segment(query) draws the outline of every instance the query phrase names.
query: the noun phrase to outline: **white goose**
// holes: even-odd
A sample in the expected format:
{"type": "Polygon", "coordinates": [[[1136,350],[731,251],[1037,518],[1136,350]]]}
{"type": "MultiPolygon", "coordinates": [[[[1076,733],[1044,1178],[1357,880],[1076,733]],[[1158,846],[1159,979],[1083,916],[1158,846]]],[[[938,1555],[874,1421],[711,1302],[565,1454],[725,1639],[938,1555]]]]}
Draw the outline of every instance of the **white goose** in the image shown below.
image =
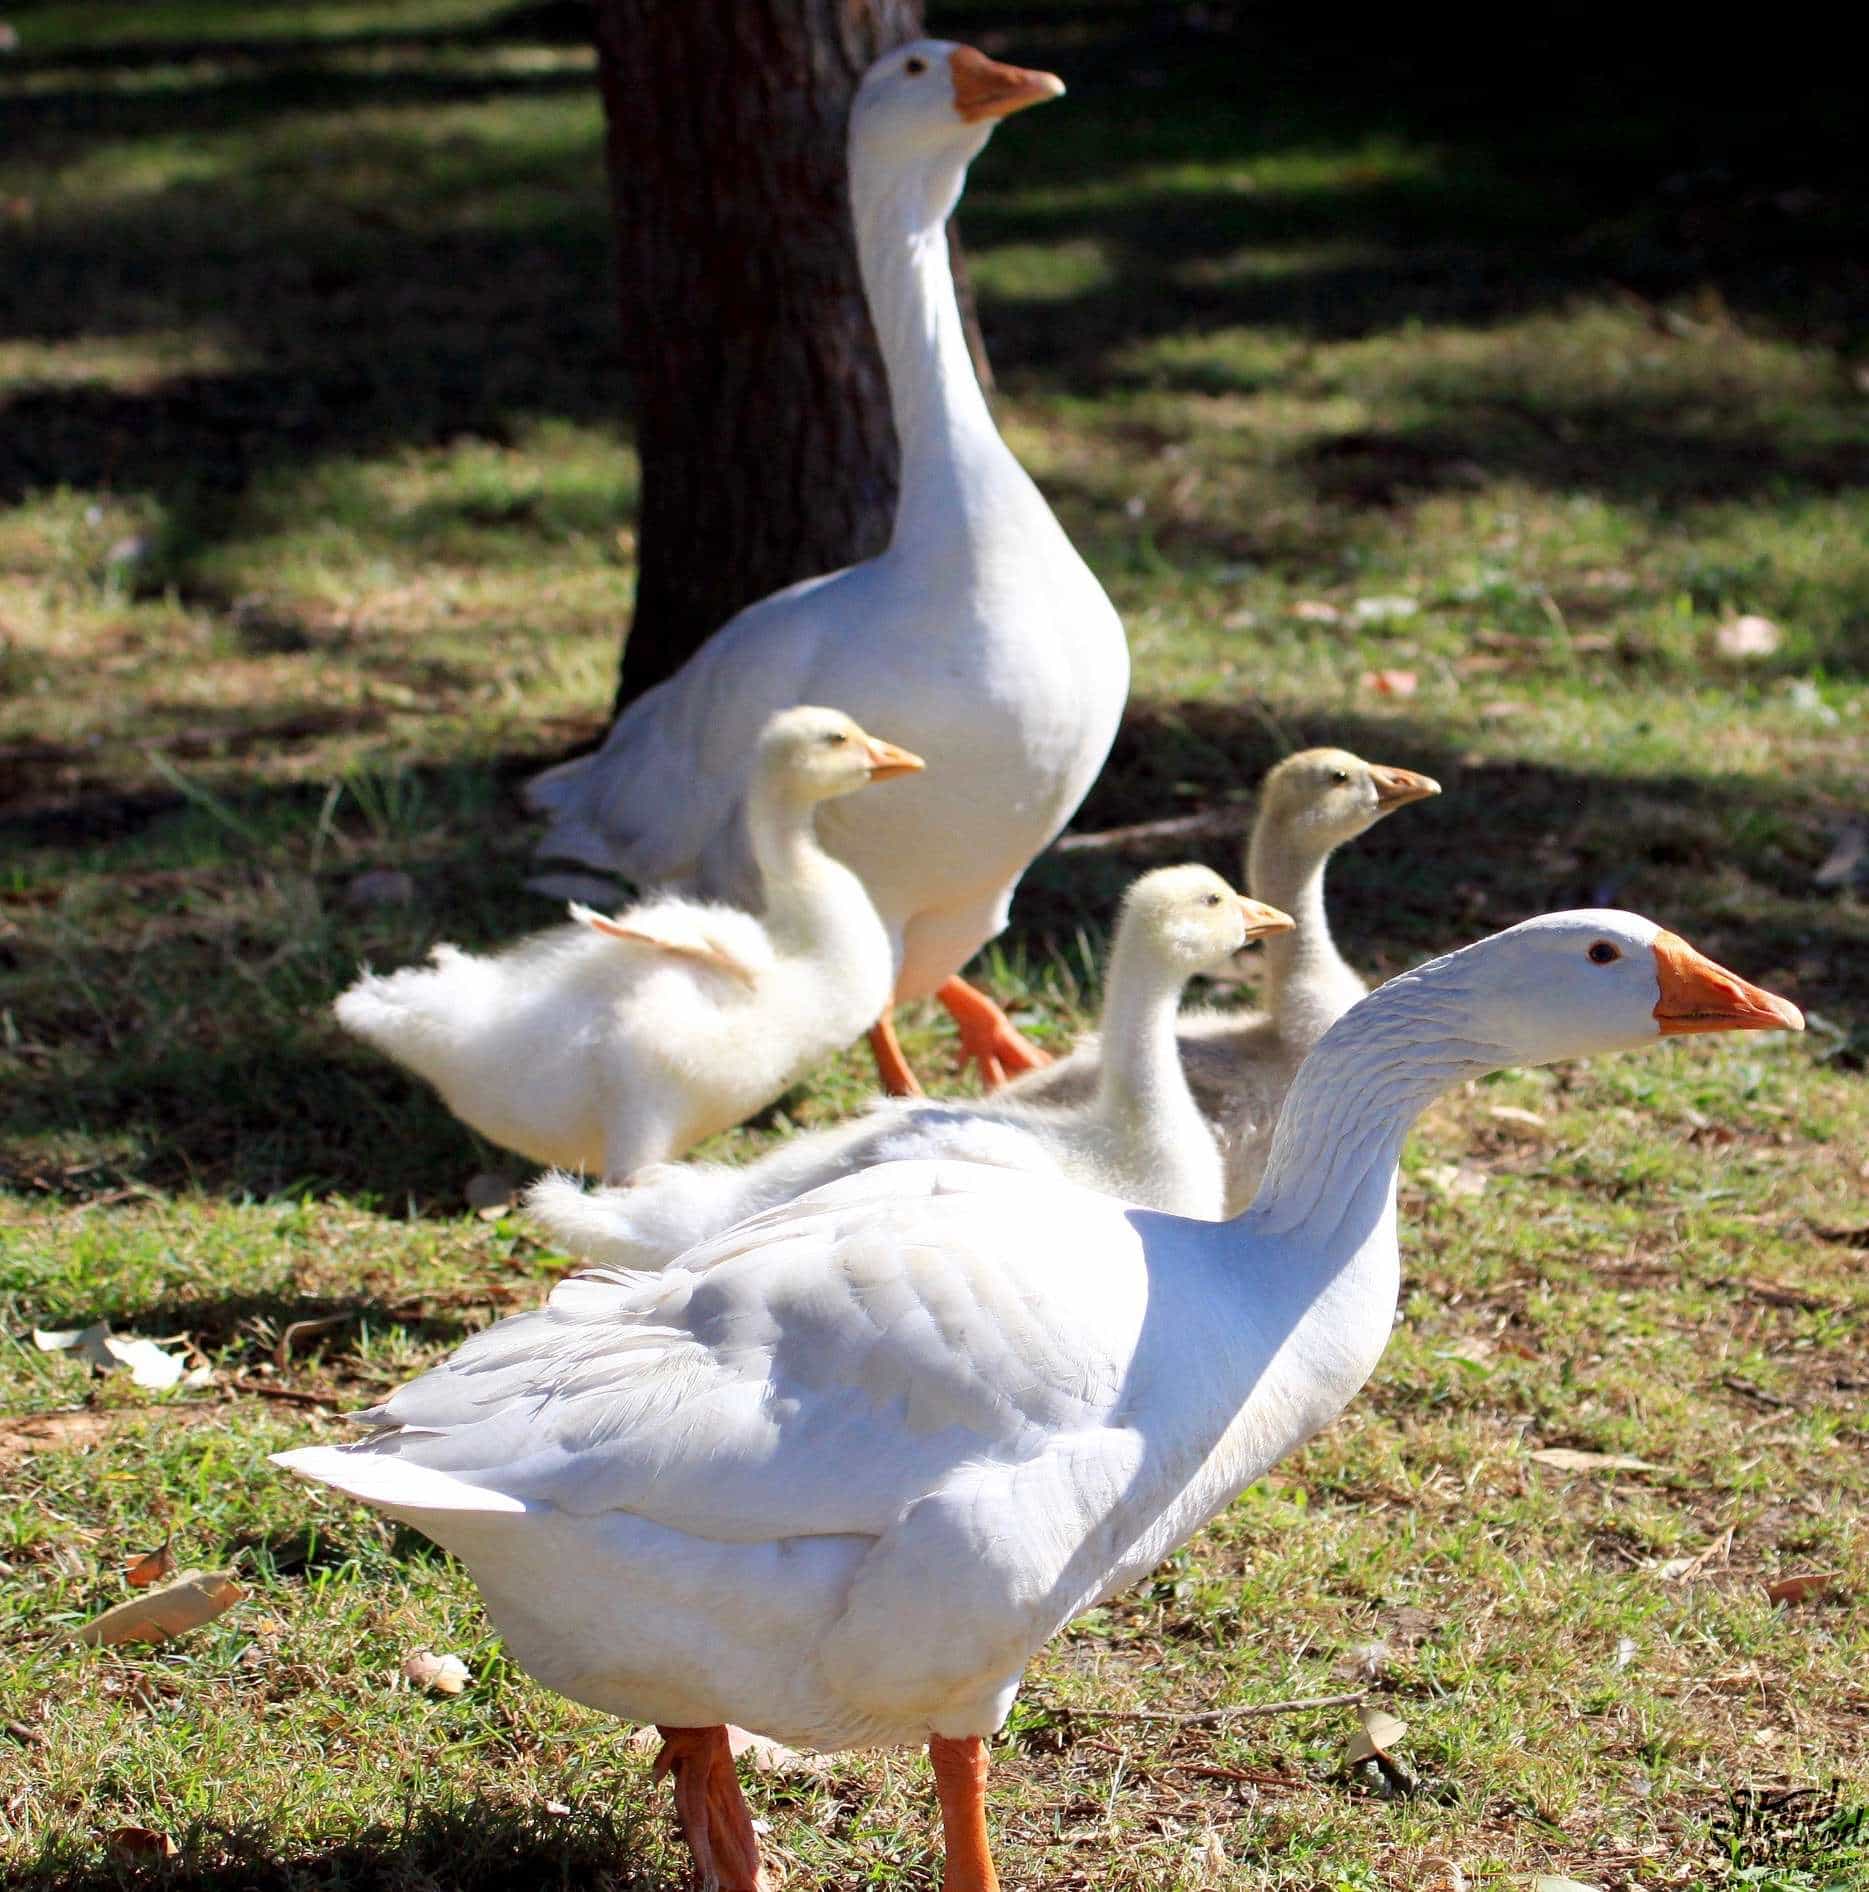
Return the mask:
{"type": "MultiPolygon", "coordinates": [[[[925,39],[890,52],[864,75],[849,127],[850,187],[863,280],[886,367],[902,464],[893,539],[879,558],[774,594],[736,615],[676,675],[627,708],[598,751],[543,773],[528,797],[550,820],[540,851],[749,905],[758,898],[745,829],[746,759],[754,734],[771,710],[801,700],[835,702],[926,755],[940,783],[828,811],[819,831],[829,849],[858,871],[890,932],[897,958],[895,1001],[938,995],[990,1082],[1041,1061],[993,1003],[957,976],[965,962],[1004,927],[1016,882],[1082,800],[1111,745],[1128,688],[1128,656],[1116,612],[996,430],[970,362],[951,278],[945,228],[971,162],[1000,118],[1063,92],[1057,78],[996,63],[970,48],[925,39]]],[[[884,1009],[872,1037],[886,1089],[917,1090],[884,1009]]]]}
{"type": "Polygon", "coordinates": [[[750,843],[766,895],[764,918],[721,906],[664,897],[610,918],[573,905],[573,922],[489,958],[438,945],[428,966],[360,978],[333,1006],[339,1023],[434,1085],[455,1114],[488,1137],[538,1161],[620,1176],[675,1155],[761,1109],[808,1067],[861,1034],[888,995],[894,964],[889,939],[857,876],[825,852],[812,832],[817,810],[862,788],[921,770],[920,757],[870,736],[840,711],[804,705],[771,717],[758,738],[749,806],[750,843]]]}
{"type": "Polygon", "coordinates": [[[666,1164],[635,1175],[627,1188],[587,1191],[565,1174],[545,1177],[527,1195],[530,1210],[572,1253],[607,1266],[658,1269],[696,1243],[744,1219],[860,1169],[891,1161],[941,1158],[989,1163],[1061,1176],[1147,1207],[1213,1220],[1223,1212],[1224,1180],[1219,1149],[1188,1089],[1174,1043],[1175,1006],[1188,977],[1221,963],[1251,939],[1290,928],[1289,916],[1240,895],[1204,866],[1159,868],[1135,882],[1125,897],[1111,953],[1103,1033],[1108,1050],[1096,1091],[1084,1104],[1026,1105],[999,1099],[976,1103],[890,1102],[849,1123],[795,1138],[751,1165],[666,1164]]]}
{"type": "Polygon", "coordinates": [[[1398,1298],[1395,1166],[1409,1124],[1444,1089],[1496,1067],[1634,1047],[1665,1033],[1802,1026],[1797,1009],[1712,964],[1675,936],[1630,913],[1586,910],[1535,919],[1390,981],[1327,1033],[1291,1090],[1259,1199],[1231,1223],[1189,1221],[1135,1208],[1069,1183],[977,1164],[903,1163],[867,1170],[727,1231],[658,1275],[600,1270],[567,1278],[541,1309],[502,1321],[364,1417],[370,1440],[282,1453],[277,1462],[417,1526],[466,1562],[514,1659],[550,1688],[602,1710],[662,1726],[681,1820],[705,1884],[742,1892],[763,1882],[723,1723],[821,1751],[929,1741],[947,1838],[946,1892],[990,1892],[983,1743],[1003,1722],[1027,1661],[1072,1615],[1132,1582],[1348,1403],[1382,1355],[1398,1298]]]}
{"type": "MultiPolygon", "coordinates": [[[[1244,865],[1253,895],[1291,913],[1295,927],[1269,939],[1264,954],[1265,1009],[1255,1012],[1192,1007],[1182,1012],[1176,1027],[1183,1069],[1196,1102],[1219,1136],[1226,1172],[1225,1212],[1235,1213],[1251,1201],[1264,1172],[1281,1103],[1306,1056],[1335,1021],[1368,991],[1366,981],[1341,957],[1328,924],[1323,886],[1330,854],[1397,809],[1440,792],[1437,781],[1412,770],[1368,762],[1340,748],[1319,748],[1295,753],[1265,776],[1244,865]]],[[[1017,1081],[1008,1097],[1047,1103],[1082,1100],[1096,1092],[1102,1056],[1097,1037],[1081,1042],[1068,1057],[1017,1081]]]]}

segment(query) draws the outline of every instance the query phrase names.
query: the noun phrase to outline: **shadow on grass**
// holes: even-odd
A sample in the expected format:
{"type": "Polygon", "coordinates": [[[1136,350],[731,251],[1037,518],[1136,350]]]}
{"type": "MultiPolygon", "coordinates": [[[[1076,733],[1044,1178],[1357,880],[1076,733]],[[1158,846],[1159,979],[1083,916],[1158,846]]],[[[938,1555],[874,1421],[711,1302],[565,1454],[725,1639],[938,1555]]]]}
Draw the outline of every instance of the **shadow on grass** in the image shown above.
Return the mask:
{"type": "MultiPolygon", "coordinates": [[[[554,907],[523,892],[525,828],[503,805],[482,800],[455,814],[446,771],[434,771],[429,823],[402,844],[418,882],[417,904],[387,913],[351,910],[328,884],[311,923],[303,867],[317,807],[304,792],[272,791],[237,805],[253,831],[271,837],[261,880],[269,897],[249,911],[254,862],[212,851],[191,880],[196,898],[225,894],[234,923],[151,926],[145,894],[101,880],[81,924],[55,930],[45,908],[27,906],[0,968],[0,998],[30,1055],[12,1056],[0,1172],[17,1187],[83,1197],[131,1185],[261,1197],[338,1190],[393,1213],[458,1212],[464,1183],[477,1168],[518,1166],[474,1139],[420,1083],[341,1037],[323,1011],[360,962],[408,964],[440,938],[483,947],[554,921],[554,907]]],[[[1538,912],[1580,905],[1623,905],[1653,916],[1736,968],[1848,1027],[1869,1020],[1869,912],[1810,888],[1832,814],[1789,782],[1596,775],[1539,765],[1472,761],[1424,722],[1325,714],[1287,732],[1293,744],[1328,740],[1441,778],[1445,797],[1403,814],[1341,855],[1330,881],[1334,930],[1355,963],[1384,975],[1538,912]]],[[[1243,836],[1250,790],[1283,748],[1250,703],[1135,704],[1108,768],[1075,825],[1085,832],[1235,803],[1243,836]]],[[[1145,867],[1191,854],[1236,873],[1241,843],[1227,838],[1045,856],[1031,869],[1017,902],[1008,948],[1040,958],[1084,931],[1103,938],[1123,885],[1145,867]]],[[[177,851],[171,811],[115,843],[177,851]]],[[[66,853],[54,846],[40,853],[38,873],[61,872],[66,853]]]]}
{"type": "Polygon", "coordinates": [[[679,1892],[683,1879],[634,1863],[645,1850],[641,1819],[584,1802],[557,1816],[539,1808],[466,1802],[410,1808],[404,1820],[284,1850],[262,1821],[235,1827],[198,1825],[173,1834],[179,1856],[158,1865],[98,1858],[91,1853],[46,1856],[8,1881],[19,1892],[125,1892],[126,1888],[160,1887],[165,1892],[379,1892],[543,1892],[550,1888],[610,1888],[612,1892],[679,1892]]]}

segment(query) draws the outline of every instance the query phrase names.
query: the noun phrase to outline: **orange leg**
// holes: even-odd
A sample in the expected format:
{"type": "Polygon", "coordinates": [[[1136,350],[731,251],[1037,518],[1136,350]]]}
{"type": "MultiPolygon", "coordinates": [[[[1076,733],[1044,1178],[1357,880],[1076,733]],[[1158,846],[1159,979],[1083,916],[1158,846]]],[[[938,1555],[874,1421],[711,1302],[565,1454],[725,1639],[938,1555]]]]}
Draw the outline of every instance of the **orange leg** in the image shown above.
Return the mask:
{"type": "Polygon", "coordinates": [[[945,1851],[943,1892],[998,1892],[998,1882],[990,1856],[985,1813],[985,1787],[988,1771],[988,1760],[984,1741],[977,1736],[957,1739],[931,1735],[929,1749],[942,1816],[945,1851]]]}
{"type": "Polygon", "coordinates": [[[937,991],[936,996],[953,1017],[959,1031],[965,1057],[977,1063],[989,1090],[1004,1084],[1008,1073],[1018,1074],[1050,1064],[1051,1057],[1023,1037],[1013,1026],[1002,1009],[987,995],[957,976],[948,979],[937,991]]]}
{"type": "Polygon", "coordinates": [[[697,1881],[703,1892],[769,1892],[769,1883],[761,1869],[753,1824],[739,1786],[724,1725],[696,1728],[657,1726],[664,1742],[654,1766],[657,1779],[672,1772],[678,1822],[694,1859],[697,1881]]]}
{"type": "Polygon", "coordinates": [[[868,1035],[882,1085],[886,1093],[892,1096],[919,1096],[925,1094],[906,1059],[895,1033],[892,1007],[887,1009],[868,1035]]]}

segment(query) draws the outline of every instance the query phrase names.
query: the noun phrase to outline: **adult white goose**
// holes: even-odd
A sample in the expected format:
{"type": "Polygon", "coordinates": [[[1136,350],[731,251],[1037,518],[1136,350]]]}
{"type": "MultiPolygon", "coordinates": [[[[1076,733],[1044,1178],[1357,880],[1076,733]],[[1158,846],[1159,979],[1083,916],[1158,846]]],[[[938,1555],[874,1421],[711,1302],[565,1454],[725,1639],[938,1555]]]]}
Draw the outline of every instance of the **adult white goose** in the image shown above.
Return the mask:
{"type": "MultiPolygon", "coordinates": [[[[1294,928],[1269,938],[1264,955],[1264,1009],[1257,1011],[1188,1008],[1176,1025],[1181,1060],[1192,1095],[1220,1138],[1226,1176],[1226,1212],[1235,1213],[1251,1200],[1263,1174],[1281,1104],[1306,1056],[1327,1031],[1369,988],[1341,956],[1329,926],[1324,891],[1326,867],[1333,851],[1403,806],[1440,793],[1438,782],[1416,771],[1368,762],[1340,748],[1317,748],[1293,754],[1267,773],[1243,866],[1254,895],[1292,914],[1294,928]]],[[[1017,1081],[1008,1098],[1050,1103],[1087,1098],[1097,1089],[1102,1058],[1100,1041],[1090,1037],[1064,1058],[1017,1081]]]]}
{"type": "MultiPolygon", "coordinates": [[[[970,164],[1000,118],[1063,92],[1056,77],[996,63],[970,48],[925,39],[890,52],[864,76],[849,126],[850,188],[863,281],[886,367],[902,465],[892,542],[879,558],[784,590],[741,611],[672,678],[628,707],[598,751],[543,773],[527,792],[549,823],[540,851],[750,905],[757,897],[745,829],[746,757],[755,731],[773,709],[801,700],[834,702],[924,754],[940,783],[828,812],[820,830],[827,846],[861,875],[897,951],[896,1002],[937,994],[990,1082],[1040,1061],[993,1003],[957,976],[965,962],[1004,927],[1016,882],[1086,794],[1112,742],[1129,684],[1126,646],[1116,612],[996,430],[969,360],[950,272],[945,228],[970,164]]],[[[872,1036],[886,1089],[917,1090],[885,1011],[872,1036]]]]}
{"type": "Polygon", "coordinates": [[[1406,1130],[1433,1096],[1493,1067],[1634,1047],[1667,1033],[1802,1026],[1800,1014],[1634,914],[1586,910],[1535,919],[1389,982],[1327,1033],[1291,1090],[1259,1199],[1231,1223],[1189,1221],[1138,1209],[1069,1183],[980,1165],[904,1162],[867,1170],[729,1230],[658,1275],[599,1270],[566,1279],[541,1309],[500,1322],[364,1417],[372,1439],[280,1454],[279,1463],[416,1525],[466,1562],[513,1657],[547,1686],[596,1708],[662,1726],[681,1819],[706,1884],[742,1891],[760,1884],[755,1839],[727,1757],[725,1722],[822,1750],[929,1741],[947,1834],[947,1892],[987,1892],[995,1885],[984,1825],[985,1740],[1002,1723],[1028,1659],[1075,1613],[1129,1584],[1348,1403],[1383,1353],[1398,1296],[1395,1166],[1406,1130]]]}
{"type": "Polygon", "coordinates": [[[1083,1104],[1023,1105],[998,1098],[976,1103],[891,1102],[850,1123],[794,1138],[752,1165],[696,1164],[657,1166],[632,1178],[628,1188],[587,1191],[570,1175],[547,1176],[528,1193],[528,1208],[572,1253],[610,1266],[658,1269],[704,1238],[836,1179],[882,1162],[940,1158],[984,1162],[1062,1176],[1140,1205],[1211,1220],[1222,1214],[1224,1179],[1219,1148],[1188,1089],[1174,1040],[1175,1005],[1187,979],[1240,951],[1247,940],[1290,928],[1290,916],[1239,895],[1211,870],[1191,865],[1159,869],[1136,880],[1126,894],[1110,958],[1103,1035],[1107,1051],[1094,1095],[1083,1104]]]}
{"type": "Polygon", "coordinates": [[[433,1084],[455,1114],[493,1140],[540,1161],[620,1176],[675,1155],[765,1106],[804,1070],[861,1034],[887,995],[894,965],[889,939],[857,876],[821,848],[812,829],[819,810],[858,790],[921,771],[921,758],[870,735],[841,711],[805,705],[771,716],[757,742],[749,814],[753,855],[766,892],[764,916],[673,897],[650,901],[612,918],[573,905],[572,921],[489,958],[439,945],[427,966],[360,978],[333,1006],[340,1024],[433,1084]]]}

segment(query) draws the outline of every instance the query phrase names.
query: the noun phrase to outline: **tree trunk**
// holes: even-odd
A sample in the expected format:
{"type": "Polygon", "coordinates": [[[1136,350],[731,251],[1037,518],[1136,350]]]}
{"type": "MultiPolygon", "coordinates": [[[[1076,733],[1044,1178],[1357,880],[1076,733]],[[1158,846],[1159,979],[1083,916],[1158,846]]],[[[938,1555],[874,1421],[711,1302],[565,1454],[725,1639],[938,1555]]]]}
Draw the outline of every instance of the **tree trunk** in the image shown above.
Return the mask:
{"type": "Polygon", "coordinates": [[[920,0],[596,0],[594,11],[613,203],[625,359],[634,379],[641,477],[636,608],[624,652],[617,708],[669,675],[739,607],[787,584],[873,555],[887,544],[898,466],[884,377],[859,281],[845,182],[844,125],[857,81],[874,57],[920,32],[920,0]]]}

